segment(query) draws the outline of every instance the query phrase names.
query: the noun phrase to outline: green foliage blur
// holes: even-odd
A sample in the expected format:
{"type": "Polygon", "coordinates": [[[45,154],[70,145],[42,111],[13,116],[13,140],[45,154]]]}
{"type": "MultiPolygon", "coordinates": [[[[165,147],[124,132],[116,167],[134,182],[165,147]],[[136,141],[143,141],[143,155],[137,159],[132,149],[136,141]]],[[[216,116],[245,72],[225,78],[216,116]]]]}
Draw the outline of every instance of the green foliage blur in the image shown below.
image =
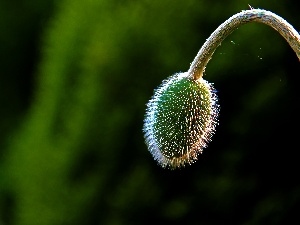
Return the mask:
{"type": "Polygon", "coordinates": [[[176,72],[187,71],[191,62],[206,39],[218,26],[233,14],[252,7],[269,10],[281,16],[299,30],[300,24],[299,3],[295,0],[278,1],[238,0],[221,1],[197,0],[126,0],[122,1],[110,0],[44,0],[14,1],[0,0],[0,133],[0,225],[79,225],[190,224],[271,225],[299,223],[298,208],[300,204],[299,164],[297,155],[299,126],[298,93],[297,79],[300,71],[299,62],[295,54],[282,37],[270,27],[256,23],[244,25],[231,34],[216,51],[206,69],[204,78],[213,83],[218,92],[221,108],[219,125],[212,141],[196,163],[183,169],[172,171],[160,168],[147,150],[142,133],[145,105],[161,81],[176,72]]]}

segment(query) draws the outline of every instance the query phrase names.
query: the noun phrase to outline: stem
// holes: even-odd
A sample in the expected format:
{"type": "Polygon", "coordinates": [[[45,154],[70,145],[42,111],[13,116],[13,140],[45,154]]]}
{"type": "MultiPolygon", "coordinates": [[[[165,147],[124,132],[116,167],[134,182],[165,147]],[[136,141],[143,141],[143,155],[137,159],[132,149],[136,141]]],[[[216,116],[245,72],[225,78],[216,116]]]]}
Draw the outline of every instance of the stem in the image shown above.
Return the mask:
{"type": "Polygon", "coordinates": [[[300,36],[298,32],[289,23],[279,16],[269,11],[258,9],[252,9],[243,11],[234,15],[227,20],[216,29],[206,41],[199,51],[192,63],[188,71],[190,77],[191,77],[195,80],[200,79],[203,75],[206,66],[208,62],[211,58],[214,52],[224,39],[237,28],[241,25],[250,22],[256,22],[263,23],[273,28],[281,34],[286,40],[291,47],[295,52],[300,62],[300,36]]]}

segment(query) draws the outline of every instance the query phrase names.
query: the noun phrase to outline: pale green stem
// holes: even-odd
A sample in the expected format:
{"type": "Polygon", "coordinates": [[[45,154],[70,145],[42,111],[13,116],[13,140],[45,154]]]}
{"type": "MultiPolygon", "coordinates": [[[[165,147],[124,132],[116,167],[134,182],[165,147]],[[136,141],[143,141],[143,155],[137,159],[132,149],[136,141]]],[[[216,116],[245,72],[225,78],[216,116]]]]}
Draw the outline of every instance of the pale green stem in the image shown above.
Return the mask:
{"type": "Polygon", "coordinates": [[[214,52],[224,39],[237,28],[241,25],[250,22],[257,22],[265,24],[273,28],[281,34],[286,40],[290,46],[295,52],[300,62],[300,36],[298,32],[289,23],[279,16],[272,12],[260,9],[252,9],[243,11],[234,15],[227,20],[216,29],[206,41],[199,51],[197,55],[191,65],[188,71],[190,77],[196,80],[202,77],[206,66],[208,62],[211,58],[214,52]]]}

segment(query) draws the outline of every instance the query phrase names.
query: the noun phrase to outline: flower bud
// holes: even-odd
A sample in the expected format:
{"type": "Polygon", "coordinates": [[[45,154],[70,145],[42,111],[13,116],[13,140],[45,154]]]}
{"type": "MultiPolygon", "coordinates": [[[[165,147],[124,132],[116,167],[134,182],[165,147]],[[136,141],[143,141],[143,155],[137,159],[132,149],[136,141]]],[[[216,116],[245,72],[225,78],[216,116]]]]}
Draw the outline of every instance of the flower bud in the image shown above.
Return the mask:
{"type": "Polygon", "coordinates": [[[178,168],[192,163],[196,161],[198,156],[211,140],[212,135],[214,134],[219,112],[219,106],[217,102],[217,96],[214,87],[202,78],[195,80],[187,75],[189,74],[187,73],[178,73],[168,78],[156,89],[152,99],[148,102],[147,107],[143,130],[148,148],[153,157],[161,167],[173,169],[178,168]]]}

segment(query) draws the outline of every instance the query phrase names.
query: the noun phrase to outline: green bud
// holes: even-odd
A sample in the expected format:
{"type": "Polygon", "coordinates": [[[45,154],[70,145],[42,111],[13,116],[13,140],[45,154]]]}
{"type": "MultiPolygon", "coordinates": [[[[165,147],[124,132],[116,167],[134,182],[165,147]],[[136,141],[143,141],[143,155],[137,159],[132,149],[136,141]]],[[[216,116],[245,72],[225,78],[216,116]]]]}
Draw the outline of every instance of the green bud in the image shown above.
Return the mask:
{"type": "Polygon", "coordinates": [[[152,98],[147,105],[146,115],[144,121],[144,135],[150,152],[159,165],[173,169],[181,167],[196,161],[198,156],[207,145],[213,135],[218,122],[217,119],[219,112],[219,106],[217,103],[217,97],[216,92],[212,85],[202,78],[195,80],[187,75],[189,73],[178,73],[165,80],[156,90],[152,98]]]}

